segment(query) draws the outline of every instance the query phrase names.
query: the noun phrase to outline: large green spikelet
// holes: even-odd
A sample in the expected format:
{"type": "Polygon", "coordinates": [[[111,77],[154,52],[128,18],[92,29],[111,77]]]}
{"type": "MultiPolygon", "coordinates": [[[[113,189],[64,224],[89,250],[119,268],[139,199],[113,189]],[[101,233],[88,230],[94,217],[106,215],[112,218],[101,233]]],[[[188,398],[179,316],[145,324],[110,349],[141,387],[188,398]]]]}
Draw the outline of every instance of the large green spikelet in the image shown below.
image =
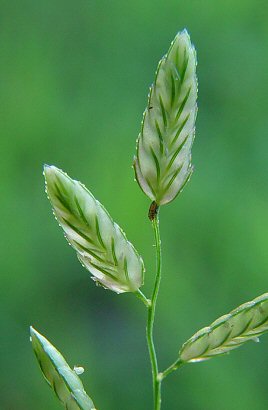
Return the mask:
{"type": "Polygon", "coordinates": [[[228,314],[221,317],[214,321],[211,325],[200,330],[187,341],[183,346],[179,354],[182,362],[198,362],[206,360],[219,355],[225,354],[251,340],[258,341],[258,336],[268,331],[268,293],[261,295],[255,299],[240,306],[228,314]]]}
{"type": "Polygon", "coordinates": [[[129,292],[136,292],[143,283],[144,266],[141,258],[133,246],[127,239],[120,227],[114,222],[106,210],[80,182],[72,179],[65,173],[61,170],[53,166],[44,166],[44,172],[46,183],[46,190],[54,211],[56,218],[63,229],[67,240],[77,253],[78,258],[84,267],[91,272],[95,281],[105,287],[118,293],[129,292]]]}
{"type": "Polygon", "coordinates": [[[58,398],[65,407],[66,410],[96,410],[92,401],[88,396],[85,391],[82,383],[75,371],[71,369],[59,351],[43,336],[32,327],[31,326],[30,331],[32,346],[42,372],[46,380],[55,393],[58,398]]]}
{"type": "Polygon", "coordinates": [[[178,33],[171,45],[169,51],[160,61],[156,73],[155,80],[150,89],[147,108],[144,112],[141,131],[137,141],[137,153],[134,163],[134,167],[137,181],[144,192],[151,200],[155,201],[158,206],[170,202],[180,193],[192,174],[191,155],[192,144],[194,139],[197,104],[196,53],[186,30],[178,33]]]}

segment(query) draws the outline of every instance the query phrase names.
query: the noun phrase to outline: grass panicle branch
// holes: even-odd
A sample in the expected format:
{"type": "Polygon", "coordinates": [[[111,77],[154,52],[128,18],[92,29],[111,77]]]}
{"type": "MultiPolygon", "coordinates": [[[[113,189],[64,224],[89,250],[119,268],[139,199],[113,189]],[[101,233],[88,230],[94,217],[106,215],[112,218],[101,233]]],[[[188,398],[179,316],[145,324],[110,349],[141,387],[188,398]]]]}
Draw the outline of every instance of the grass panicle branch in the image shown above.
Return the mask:
{"type": "Polygon", "coordinates": [[[161,406],[161,381],[158,376],[159,375],[157,357],[154,342],[153,332],[154,328],[155,313],[157,300],[161,279],[162,262],[161,243],[159,224],[159,217],[158,215],[153,219],[152,224],[154,232],[156,251],[156,271],[155,282],[150,305],[148,309],[148,314],[146,331],[148,348],[151,362],[152,376],[153,387],[154,397],[154,406],[155,410],[160,410],[161,406]]]}

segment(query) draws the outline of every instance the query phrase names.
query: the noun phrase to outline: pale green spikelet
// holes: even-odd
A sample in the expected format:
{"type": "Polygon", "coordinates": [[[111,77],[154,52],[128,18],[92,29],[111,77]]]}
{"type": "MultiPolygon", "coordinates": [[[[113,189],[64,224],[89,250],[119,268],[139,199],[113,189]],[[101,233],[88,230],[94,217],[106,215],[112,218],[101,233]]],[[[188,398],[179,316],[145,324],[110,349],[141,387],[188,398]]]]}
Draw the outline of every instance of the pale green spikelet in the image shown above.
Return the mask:
{"type": "Polygon", "coordinates": [[[61,354],[49,341],[32,327],[30,327],[30,338],[33,349],[43,374],[46,380],[55,393],[58,398],[67,410],[96,410],[94,404],[85,391],[82,383],[76,372],[71,369],[61,354]]]}
{"type": "Polygon", "coordinates": [[[150,89],[147,108],[144,112],[141,131],[137,141],[137,153],[134,163],[134,167],[137,181],[144,192],[151,200],[155,201],[158,206],[172,201],[181,191],[191,176],[193,169],[191,163],[191,149],[194,137],[197,105],[196,53],[187,31],[183,30],[176,35],[167,54],[160,61],[156,73],[155,81],[150,89]]]}
{"type": "Polygon", "coordinates": [[[45,166],[44,171],[46,182],[46,190],[54,211],[55,216],[65,233],[66,238],[77,253],[78,258],[84,267],[91,272],[95,281],[105,287],[118,293],[129,292],[136,292],[143,283],[144,266],[141,258],[133,246],[127,239],[120,227],[114,222],[106,210],[80,182],[72,179],[65,173],[61,170],[53,166],[45,166]]]}
{"type": "Polygon", "coordinates": [[[255,299],[240,306],[228,314],[221,317],[214,321],[211,325],[200,330],[187,341],[183,346],[179,354],[180,358],[183,362],[198,362],[207,360],[218,355],[224,354],[242,345],[249,340],[258,341],[259,336],[268,331],[268,293],[261,295],[255,299]]]}

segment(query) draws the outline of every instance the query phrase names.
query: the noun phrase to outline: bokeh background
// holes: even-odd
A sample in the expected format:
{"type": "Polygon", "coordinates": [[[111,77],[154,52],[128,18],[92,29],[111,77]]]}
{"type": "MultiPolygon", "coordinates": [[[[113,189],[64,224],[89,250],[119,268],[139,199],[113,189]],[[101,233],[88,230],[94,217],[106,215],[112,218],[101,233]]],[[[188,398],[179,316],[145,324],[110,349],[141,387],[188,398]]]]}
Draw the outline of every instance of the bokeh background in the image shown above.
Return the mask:
{"type": "MultiPolygon", "coordinates": [[[[4,410],[56,410],[61,406],[44,382],[31,350],[28,328],[32,324],[58,347],[72,365],[82,365],[87,369],[81,378],[99,410],[152,410],[150,368],[144,334],[146,314],[143,304],[130,294],[118,295],[95,286],[87,271],[81,267],[56,224],[44,192],[42,163],[55,164],[86,184],[126,232],[145,260],[147,271],[144,292],[150,294],[154,275],[154,254],[152,230],[146,215],[149,201],[134,182],[131,166],[143,111],[146,105],[148,89],[158,62],[178,30],[187,27],[198,52],[199,104],[196,139],[193,150],[194,176],[181,196],[161,210],[162,238],[164,257],[163,278],[158,307],[155,334],[161,370],[175,359],[180,345],[197,330],[238,305],[268,291],[268,157],[268,78],[268,3],[250,0],[187,1],[169,0],[103,1],[81,0],[1,0],[0,26],[1,152],[1,222],[0,375],[1,397],[0,408],[4,410]]],[[[163,384],[163,410],[268,409],[268,337],[264,335],[259,345],[251,343],[228,356],[185,368],[169,377],[163,384]]]]}

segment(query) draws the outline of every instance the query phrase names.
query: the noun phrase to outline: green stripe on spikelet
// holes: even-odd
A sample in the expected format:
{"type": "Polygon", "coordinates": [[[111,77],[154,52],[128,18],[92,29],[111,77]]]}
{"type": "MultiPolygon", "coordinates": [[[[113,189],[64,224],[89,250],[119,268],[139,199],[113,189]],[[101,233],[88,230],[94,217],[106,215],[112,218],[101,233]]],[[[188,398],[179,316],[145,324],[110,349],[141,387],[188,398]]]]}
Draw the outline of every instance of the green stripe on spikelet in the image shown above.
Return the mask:
{"type": "Polygon", "coordinates": [[[197,95],[196,62],[196,53],[186,30],[178,33],[172,43],[168,52],[160,61],[156,73],[155,81],[150,89],[147,108],[144,112],[141,131],[137,141],[137,152],[134,164],[136,178],[141,188],[148,197],[156,202],[158,206],[172,201],[182,190],[192,174],[191,155],[191,149],[194,137],[197,107],[196,103],[197,95]]]}
{"type": "Polygon", "coordinates": [[[207,360],[213,357],[224,354],[238,347],[251,340],[258,341],[259,336],[268,331],[268,293],[261,295],[255,299],[240,306],[228,314],[221,317],[215,321],[209,326],[202,329],[190,338],[182,347],[180,353],[180,357],[183,362],[197,362],[207,360]]]}
{"type": "Polygon", "coordinates": [[[72,179],[65,173],[61,170],[53,166],[45,166],[44,171],[46,183],[46,190],[56,218],[63,229],[67,240],[75,250],[79,259],[83,266],[91,272],[95,281],[108,288],[118,293],[127,292],[136,292],[143,283],[144,266],[141,258],[133,246],[127,239],[124,233],[121,229],[112,219],[106,210],[80,182],[72,179]]]}
{"type": "Polygon", "coordinates": [[[31,326],[30,331],[32,346],[42,372],[46,380],[55,393],[58,398],[65,407],[66,410],[96,410],[92,401],[88,396],[85,391],[82,383],[75,371],[71,369],[59,351],[43,336],[32,327],[31,326]]]}

